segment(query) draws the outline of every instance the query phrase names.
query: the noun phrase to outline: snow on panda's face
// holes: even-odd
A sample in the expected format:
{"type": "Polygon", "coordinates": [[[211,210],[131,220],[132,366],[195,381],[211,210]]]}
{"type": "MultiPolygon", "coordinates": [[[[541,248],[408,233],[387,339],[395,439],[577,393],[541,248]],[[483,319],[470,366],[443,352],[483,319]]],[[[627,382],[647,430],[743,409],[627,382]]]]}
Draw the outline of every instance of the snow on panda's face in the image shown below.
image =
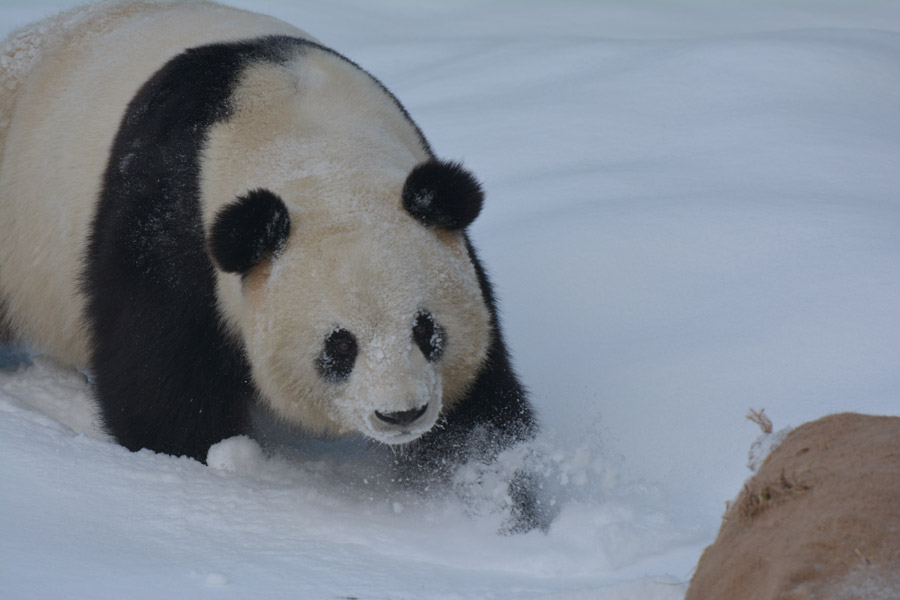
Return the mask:
{"type": "Polygon", "coordinates": [[[489,318],[474,270],[460,234],[432,231],[398,212],[396,219],[360,227],[354,220],[317,229],[303,227],[303,215],[282,253],[251,272],[244,281],[245,313],[245,339],[255,381],[265,401],[276,414],[315,433],[335,435],[358,433],[387,444],[407,443],[431,429],[441,415],[467,390],[484,360],[489,336],[489,318]]]}

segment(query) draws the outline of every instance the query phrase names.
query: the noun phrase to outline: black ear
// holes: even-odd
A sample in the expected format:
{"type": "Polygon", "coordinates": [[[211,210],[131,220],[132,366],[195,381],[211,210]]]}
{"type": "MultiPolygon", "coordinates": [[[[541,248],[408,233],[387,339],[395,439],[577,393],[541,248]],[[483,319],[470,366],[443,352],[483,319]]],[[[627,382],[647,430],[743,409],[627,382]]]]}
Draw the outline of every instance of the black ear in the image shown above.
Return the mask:
{"type": "Polygon", "coordinates": [[[207,241],[209,252],[217,266],[225,272],[245,274],[257,264],[267,255],[277,255],[285,246],[290,230],[290,219],[287,208],[279,196],[266,189],[257,189],[250,192],[220,210],[216,216],[207,241]]]}
{"type": "Polygon", "coordinates": [[[468,226],[479,215],[483,202],[483,193],[480,185],[473,175],[458,163],[432,160],[416,166],[408,176],[402,192],[403,206],[410,215],[426,225],[433,225],[446,230],[460,230],[468,226]]]}

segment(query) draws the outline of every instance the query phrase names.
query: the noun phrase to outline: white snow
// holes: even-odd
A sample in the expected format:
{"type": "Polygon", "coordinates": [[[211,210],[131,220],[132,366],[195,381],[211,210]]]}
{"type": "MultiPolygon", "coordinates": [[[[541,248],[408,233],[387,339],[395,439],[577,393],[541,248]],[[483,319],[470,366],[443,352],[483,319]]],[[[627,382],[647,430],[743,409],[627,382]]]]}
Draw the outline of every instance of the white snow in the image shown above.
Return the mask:
{"type": "MultiPolygon", "coordinates": [[[[665,600],[682,598],[699,553],[715,536],[721,513],[747,476],[747,453],[760,431],[745,418],[748,408],[765,409],[777,431],[838,410],[900,415],[900,3],[889,0],[860,2],[699,0],[408,3],[400,0],[315,2],[239,2],[310,31],[375,74],[402,100],[442,157],[462,160],[484,181],[488,203],[471,232],[500,293],[507,338],[546,427],[530,458],[545,472],[558,516],[547,534],[496,535],[503,518],[502,468],[462,470],[451,498],[409,494],[393,483],[364,445],[309,442],[290,455],[268,459],[251,439],[228,439],[211,450],[210,466],[146,451],[131,453],[98,434],[84,377],[42,359],[0,372],[0,584],[4,598],[257,598],[665,600]]],[[[0,0],[0,35],[72,3],[57,1],[0,0]]]]}

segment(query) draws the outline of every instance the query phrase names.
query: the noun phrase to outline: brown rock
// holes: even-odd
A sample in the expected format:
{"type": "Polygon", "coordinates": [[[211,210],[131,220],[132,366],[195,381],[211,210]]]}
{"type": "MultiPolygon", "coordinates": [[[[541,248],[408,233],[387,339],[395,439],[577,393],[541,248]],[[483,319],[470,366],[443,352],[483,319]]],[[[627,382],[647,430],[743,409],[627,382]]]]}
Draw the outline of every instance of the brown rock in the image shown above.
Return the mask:
{"type": "Polygon", "coordinates": [[[701,556],[685,600],[889,600],[900,600],[900,419],[847,413],[828,416],[793,430],[769,456],[726,513],[716,540],[701,556]]]}

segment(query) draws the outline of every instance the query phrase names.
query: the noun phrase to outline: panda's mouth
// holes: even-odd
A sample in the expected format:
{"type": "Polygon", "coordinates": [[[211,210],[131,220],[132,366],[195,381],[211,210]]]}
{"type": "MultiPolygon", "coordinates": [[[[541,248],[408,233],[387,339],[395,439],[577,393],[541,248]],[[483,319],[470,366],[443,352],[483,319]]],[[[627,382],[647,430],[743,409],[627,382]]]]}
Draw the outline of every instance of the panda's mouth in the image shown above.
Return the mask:
{"type": "Polygon", "coordinates": [[[400,427],[411,425],[426,413],[429,404],[422,405],[422,407],[405,411],[386,413],[386,414],[376,410],[375,415],[378,419],[388,424],[400,427]]]}
{"type": "Polygon", "coordinates": [[[437,420],[440,409],[439,402],[432,401],[415,408],[399,411],[375,410],[367,421],[365,434],[380,442],[393,445],[406,443],[416,439],[431,429],[437,420]]]}

